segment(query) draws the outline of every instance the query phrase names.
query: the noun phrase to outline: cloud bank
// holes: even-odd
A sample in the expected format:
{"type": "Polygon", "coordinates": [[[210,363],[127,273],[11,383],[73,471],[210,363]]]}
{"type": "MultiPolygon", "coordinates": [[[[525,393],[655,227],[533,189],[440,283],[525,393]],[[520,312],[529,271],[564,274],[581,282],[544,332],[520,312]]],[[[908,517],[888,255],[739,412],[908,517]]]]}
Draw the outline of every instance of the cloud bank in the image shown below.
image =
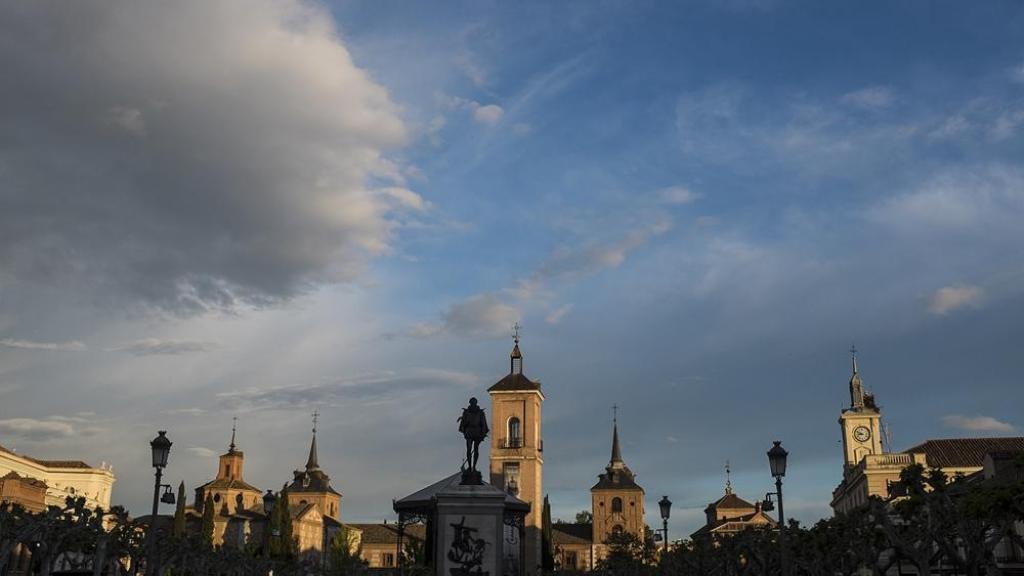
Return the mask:
{"type": "Polygon", "coordinates": [[[186,314],[208,309],[274,302],[321,284],[354,280],[370,258],[390,251],[397,215],[422,205],[422,199],[404,187],[399,169],[385,155],[406,141],[406,128],[387,92],[354,64],[327,11],[303,1],[188,1],[172,3],[123,1],[69,4],[47,1],[0,6],[0,134],[0,286],[16,282],[75,286],[116,306],[130,301],[186,314]]]}

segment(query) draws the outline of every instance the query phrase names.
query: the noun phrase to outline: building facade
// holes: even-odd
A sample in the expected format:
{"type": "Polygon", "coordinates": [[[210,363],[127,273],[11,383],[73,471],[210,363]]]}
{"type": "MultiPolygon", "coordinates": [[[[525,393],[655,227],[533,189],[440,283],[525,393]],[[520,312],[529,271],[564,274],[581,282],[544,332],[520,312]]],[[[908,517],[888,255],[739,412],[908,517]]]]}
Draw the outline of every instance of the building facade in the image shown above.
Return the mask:
{"type": "Polygon", "coordinates": [[[940,469],[949,477],[975,474],[983,469],[986,453],[1024,451],[1024,437],[932,439],[897,453],[888,451],[882,441],[882,429],[881,412],[872,394],[866,392],[858,370],[855,353],[853,359],[853,373],[849,382],[850,406],[841,412],[839,422],[841,428],[843,448],[843,475],[840,484],[834,489],[831,505],[835,513],[845,513],[867,503],[870,497],[889,498],[890,486],[898,481],[901,473],[907,466],[920,465],[928,469],[940,469]]]}
{"type": "Polygon", "coordinates": [[[599,562],[607,556],[609,539],[619,533],[628,533],[641,540],[646,539],[645,506],[645,491],[636,481],[635,475],[622,458],[616,416],[613,420],[611,457],[603,473],[598,476],[598,481],[591,489],[591,523],[557,523],[552,525],[552,539],[556,564],[563,570],[589,571],[595,568],[599,562]]]}
{"type": "Polygon", "coordinates": [[[731,483],[727,480],[724,495],[705,508],[706,524],[690,535],[692,540],[711,537],[732,535],[748,529],[771,529],[777,527],[777,521],[764,512],[761,502],[752,504],[736,495],[732,490],[731,483]]]}
{"type": "MultiPolygon", "coordinates": [[[[504,489],[532,506],[525,519],[525,556],[523,560],[528,575],[536,574],[541,563],[541,536],[543,489],[543,464],[542,408],[545,398],[540,382],[530,380],[523,372],[523,360],[517,333],[510,357],[510,373],[487,389],[491,399],[491,419],[490,484],[504,489]]],[[[518,537],[510,527],[507,537],[513,540],[518,537]]]]}
{"type": "MultiPolygon", "coordinates": [[[[0,477],[8,476],[12,472],[22,479],[32,479],[45,484],[45,506],[64,506],[67,497],[84,497],[87,507],[109,510],[112,490],[115,479],[112,467],[103,462],[98,468],[79,460],[46,460],[30,457],[0,446],[0,477]]],[[[14,490],[14,481],[13,476],[7,490],[14,490]]]]}

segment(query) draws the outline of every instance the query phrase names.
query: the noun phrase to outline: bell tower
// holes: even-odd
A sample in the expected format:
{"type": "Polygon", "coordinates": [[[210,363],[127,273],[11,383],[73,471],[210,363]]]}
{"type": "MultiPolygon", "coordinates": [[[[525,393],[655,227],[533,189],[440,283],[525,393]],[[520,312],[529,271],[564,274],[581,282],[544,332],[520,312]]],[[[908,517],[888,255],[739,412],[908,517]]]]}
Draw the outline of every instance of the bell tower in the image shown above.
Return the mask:
{"type": "Polygon", "coordinates": [[[844,452],[844,470],[848,470],[858,465],[865,456],[883,453],[882,443],[881,416],[873,395],[866,392],[858,370],[856,354],[856,347],[850,349],[852,360],[852,375],[849,383],[850,407],[842,411],[839,420],[841,426],[844,452]]]}
{"type": "Polygon", "coordinates": [[[531,504],[531,510],[525,519],[525,548],[524,567],[526,575],[536,575],[541,562],[541,537],[543,489],[542,485],[543,469],[542,406],[545,398],[539,381],[532,381],[523,374],[523,356],[519,347],[519,324],[514,325],[514,346],[510,355],[510,372],[487,390],[491,399],[491,414],[492,422],[490,460],[490,483],[511,493],[531,504]]]}

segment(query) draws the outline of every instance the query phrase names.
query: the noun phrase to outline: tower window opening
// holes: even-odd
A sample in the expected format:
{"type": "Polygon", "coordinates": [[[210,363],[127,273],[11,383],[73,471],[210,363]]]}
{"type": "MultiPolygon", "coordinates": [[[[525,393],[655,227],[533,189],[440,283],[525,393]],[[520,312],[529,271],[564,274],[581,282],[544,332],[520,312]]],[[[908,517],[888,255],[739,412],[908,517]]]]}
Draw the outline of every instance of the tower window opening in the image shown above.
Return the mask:
{"type": "Polygon", "coordinates": [[[522,446],[522,440],[521,423],[518,417],[512,416],[508,422],[508,448],[518,448],[522,446]]]}
{"type": "Polygon", "coordinates": [[[622,499],[618,497],[614,497],[612,500],[612,513],[621,513],[623,510],[623,506],[622,499]]]}

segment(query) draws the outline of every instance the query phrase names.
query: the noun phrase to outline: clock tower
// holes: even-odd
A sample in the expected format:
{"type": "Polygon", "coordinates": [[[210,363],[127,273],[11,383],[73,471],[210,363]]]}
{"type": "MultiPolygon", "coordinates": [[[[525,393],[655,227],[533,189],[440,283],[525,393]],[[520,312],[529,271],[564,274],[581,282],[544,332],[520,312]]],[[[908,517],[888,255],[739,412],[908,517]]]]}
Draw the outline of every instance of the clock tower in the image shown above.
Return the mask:
{"type": "Polygon", "coordinates": [[[839,421],[841,427],[844,451],[844,469],[848,470],[858,465],[865,456],[883,453],[882,443],[881,416],[873,395],[866,392],[857,368],[856,349],[852,347],[852,374],[849,384],[851,402],[850,407],[842,411],[839,421]]]}

